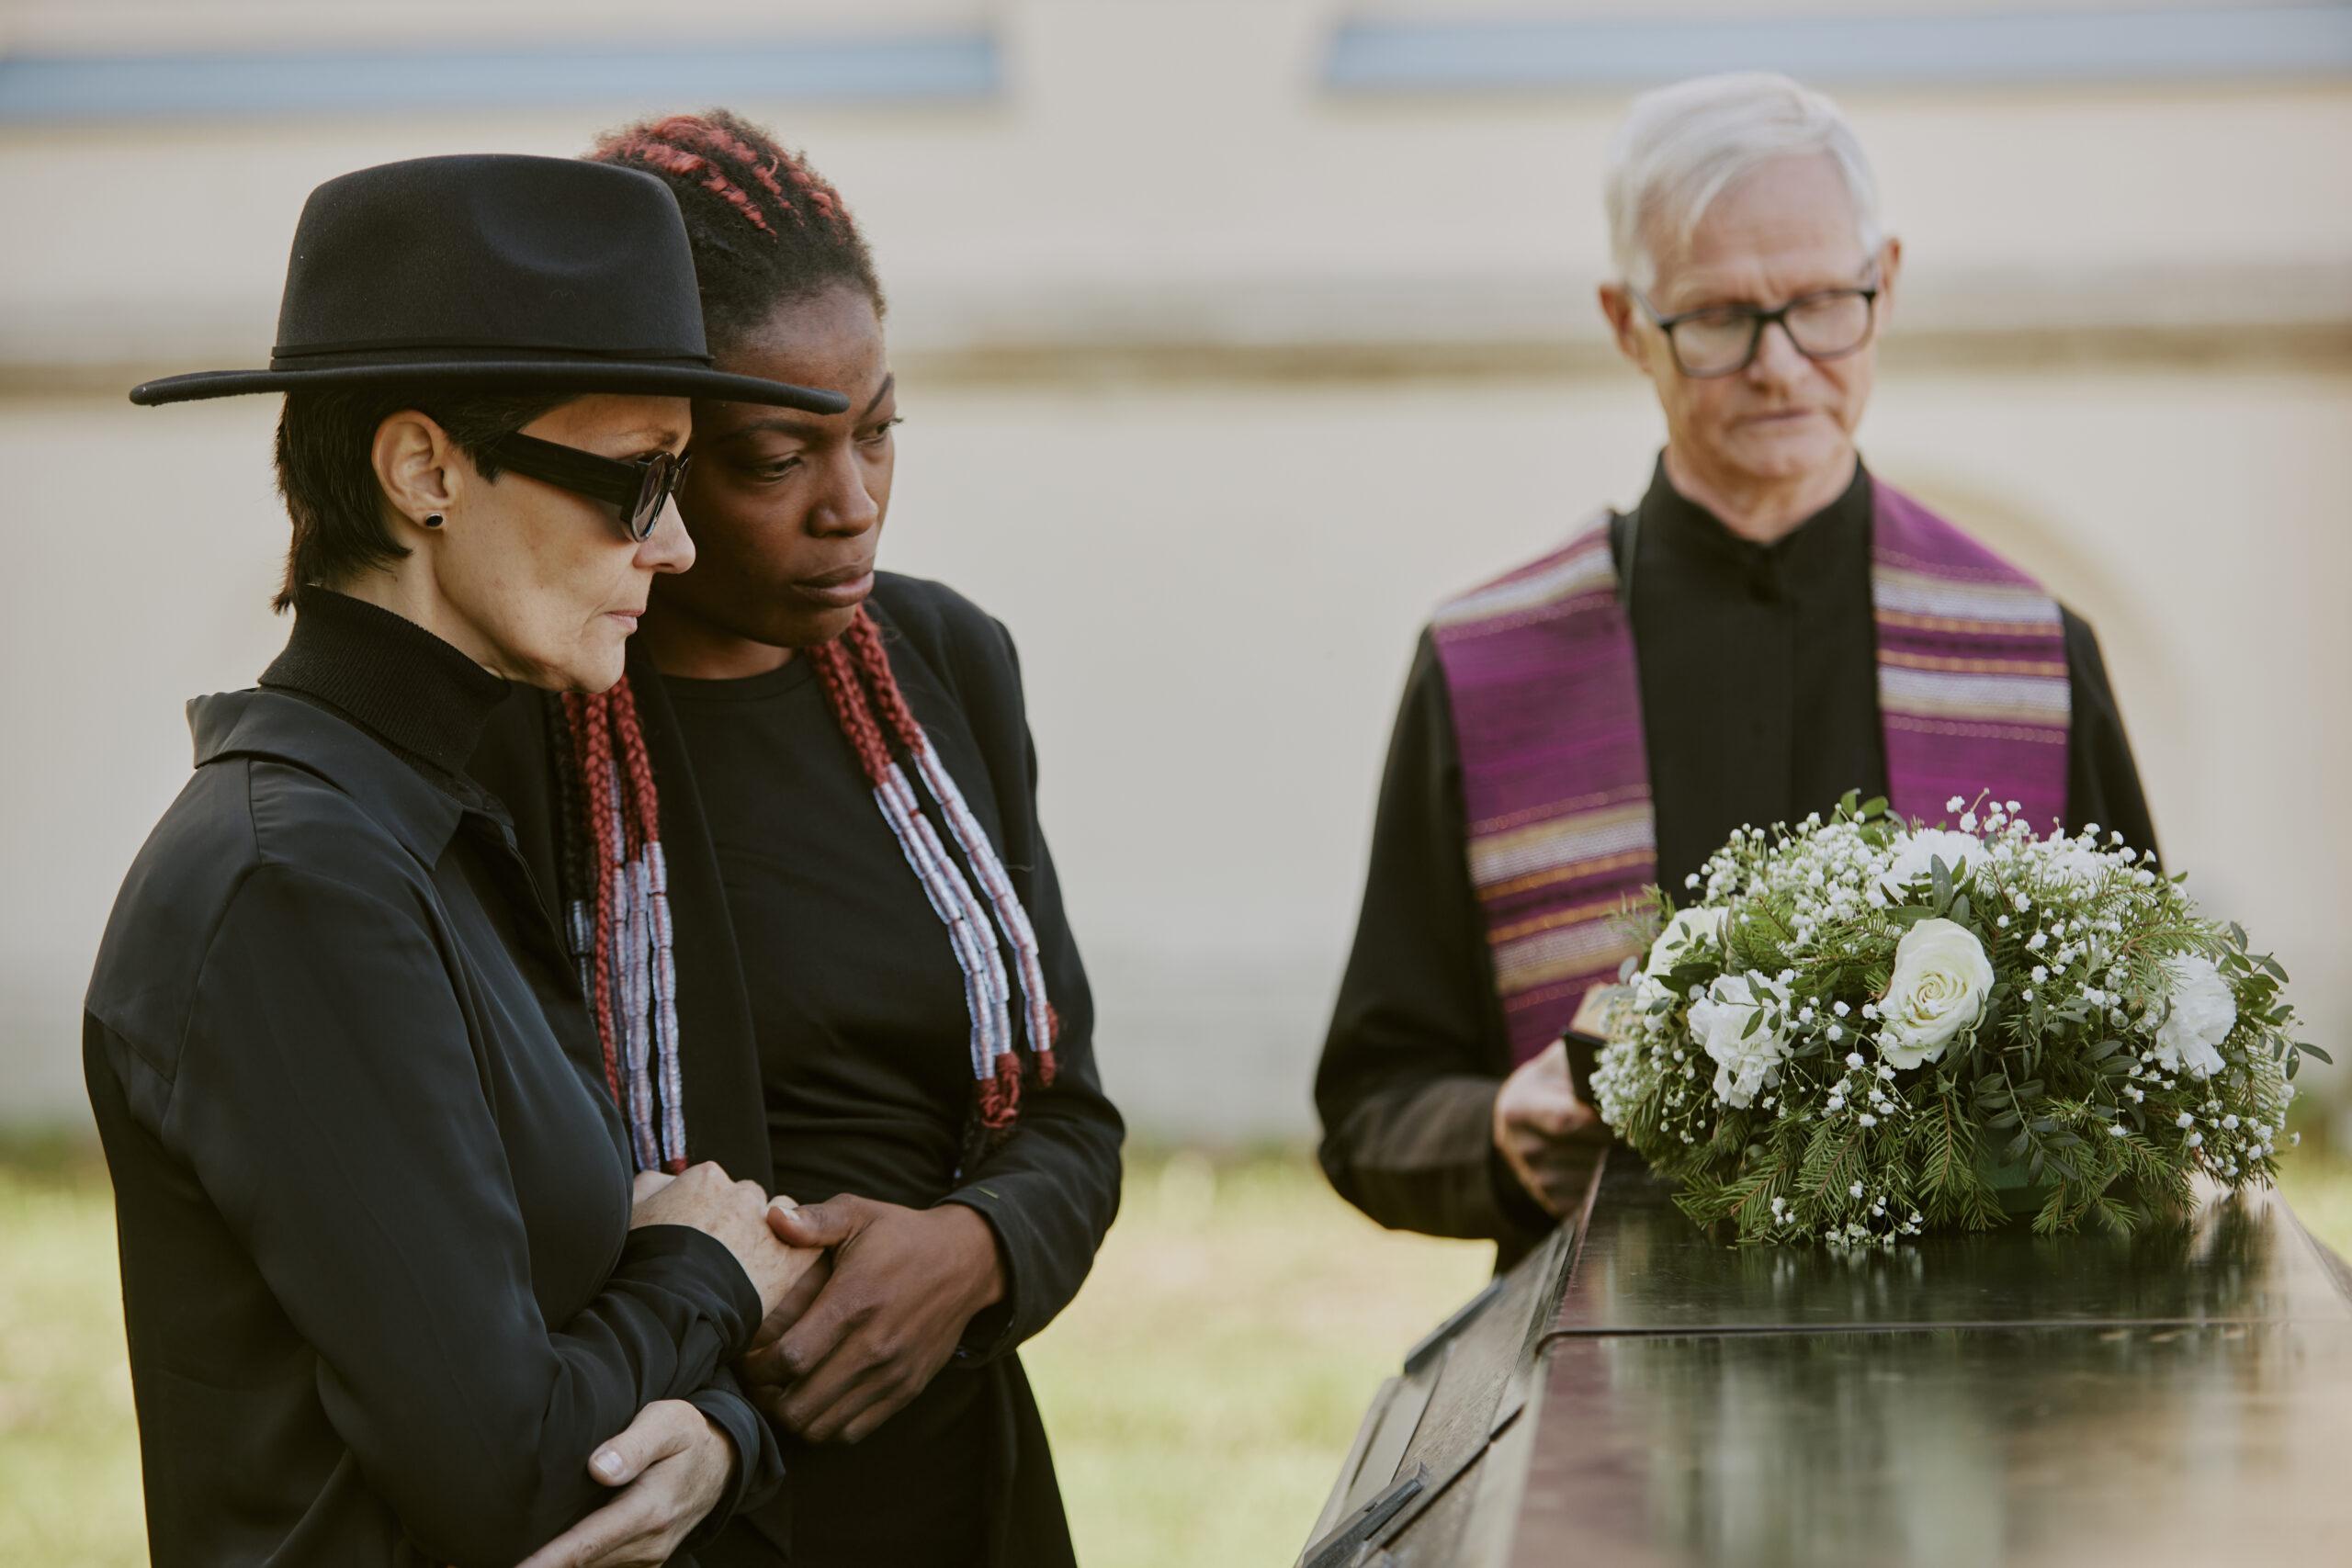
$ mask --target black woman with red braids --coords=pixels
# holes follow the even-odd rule
[[[643,122],[603,139],[591,158],[653,174],[670,185],[685,217],[718,367],[844,390],[850,408],[836,415],[699,401],[680,505],[702,564],[658,584],[621,683],[604,694],[517,698],[495,721],[472,773],[513,808],[525,851],[555,897],[602,1036],[605,1071],[643,1171],[710,1160],[772,1190],[827,1199],[771,1219],[783,1241],[828,1253],[737,1370],[784,1442],[785,1494],[698,1549],[706,1564],[1049,1565],[1074,1562],[1051,1457],[1016,1349],[1074,1297],[1117,1207],[1122,1125],[1094,1071],[1091,1002],[1035,809],[1035,766],[1013,646],[1001,625],[944,585],[876,570],[900,423],[872,256],[840,195],[799,157],[731,114]]]

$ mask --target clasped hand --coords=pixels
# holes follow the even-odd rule
[[[618,1489],[617,1495],[529,1557],[521,1568],[649,1568],[668,1562],[682,1542],[726,1494],[739,1461],[732,1440],[689,1402],[672,1399],[649,1404],[625,1430],[599,1447],[589,1461],[590,1474],[601,1484]],[[675,1177],[650,1171],[636,1179],[630,1229],[650,1224],[683,1224],[704,1232],[728,1247],[762,1297],[763,1336],[780,1311],[791,1311],[800,1283],[813,1272],[821,1275],[822,1253],[814,1247],[795,1247],[776,1236],[765,1216],[792,1207],[789,1198],[770,1199],[756,1183],[732,1181],[717,1164],[705,1163]]]
[[[1005,1275],[993,1228],[976,1211],[956,1202],[923,1211],[844,1194],[820,1204],[770,1210],[767,1219],[777,1237],[793,1249],[826,1248],[830,1262],[804,1274],[793,1299],[771,1314],[758,1339],[737,1367],[755,1404],[787,1430],[810,1443],[856,1443],[912,1400],[947,1363],[975,1314],[1004,1298]]]

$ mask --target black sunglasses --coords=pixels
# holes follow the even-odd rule
[[[531,478],[616,506],[623,530],[631,540],[641,542],[650,536],[663,508],[686,476],[691,457],[664,451],[631,459],[616,459],[516,433],[490,443],[482,452],[499,465]]]

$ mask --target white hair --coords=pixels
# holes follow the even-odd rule
[[[1610,148],[1604,194],[1612,258],[1620,277],[1638,288],[1653,283],[1659,242],[1673,249],[1688,243],[1711,205],[1732,186],[1767,163],[1794,155],[1825,154],[1831,159],[1849,193],[1862,249],[1874,254],[1882,240],[1875,178],[1850,124],[1831,99],[1780,73],[1743,71],[1692,78],[1637,96]]]

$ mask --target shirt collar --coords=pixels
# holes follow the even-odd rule
[[[1684,496],[1670,484],[1662,453],[1655,466],[1652,482],[1639,507],[1644,534],[1683,565],[1701,570],[1744,573],[1765,568],[1802,575],[1832,570],[1840,562],[1865,558],[1869,547],[1872,481],[1858,459],[1853,479],[1842,493],[1787,535],[1769,546],[1736,536],[1710,511]]]
[[[264,689],[198,697],[187,705],[198,766],[240,757],[275,761],[310,773],[349,797],[424,864],[436,863],[469,807],[469,803],[430,779],[416,764],[393,751],[386,743],[327,706],[288,692]]]

